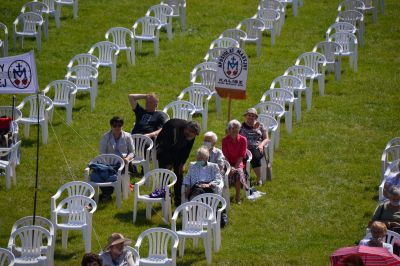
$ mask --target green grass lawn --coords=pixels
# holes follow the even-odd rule
[[[320,97],[315,82],[311,112],[306,112],[304,97],[301,123],[293,123],[293,133],[289,136],[282,126],[280,148],[274,154],[273,181],[260,188],[268,194],[255,202],[246,201],[239,206],[233,203],[229,214],[230,225],[222,230],[222,250],[213,254],[213,265],[327,265],[331,253],[337,248],[350,245],[363,237],[365,228],[377,203],[377,189],[380,179],[380,155],[387,141],[400,135],[399,121],[400,107],[399,73],[400,59],[397,49],[400,45],[400,4],[394,0],[386,0],[385,16],[379,13],[377,24],[371,24],[371,15],[367,16],[365,46],[359,49],[358,73],[353,73],[346,58],[343,62],[342,80],[338,83],[330,73],[326,79],[325,96]],[[50,218],[50,198],[62,184],[74,180],[83,180],[83,171],[90,159],[97,155],[99,139],[108,128],[108,121],[114,114],[125,117],[125,130],[130,132],[134,117],[127,99],[127,93],[156,92],[160,97],[160,109],[175,98],[181,90],[189,85],[189,73],[195,65],[201,62],[210,44],[223,30],[235,27],[243,19],[255,15],[257,0],[214,1],[210,0],[195,1],[187,0],[186,32],[180,32],[178,20],[174,20],[174,35],[172,41],[168,41],[165,32],[161,32],[159,57],[154,56],[151,43],[144,45],[142,54],[136,54],[136,66],[128,65],[124,53],[118,58],[117,83],[112,85],[109,68],[100,69],[98,94],[95,111],[91,112],[89,94],[78,94],[71,127],[65,125],[65,110],[56,109],[53,123],[49,128],[49,140],[47,145],[40,145],[38,203],[37,214]],[[104,39],[105,32],[116,25],[131,28],[135,20],[145,14],[147,9],[158,1],[128,1],[86,0],[79,2],[79,19],[72,20],[72,8],[63,8],[60,29],[56,30],[54,19],[50,20],[49,39],[42,42],[42,52],[35,52],[41,91],[49,82],[65,77],[67,63],[75,54],[87,52],[93,44]],[[306,0],[297,17],[293,17],[292,8],[288,10],[285,24],[275,46],[271,47],[269,37],[264,37],[261,57],[256,57],[255,45],[247,45],[246,51],[249,56],[249,75],[246,101],[232,101],[232,117],[242,120],[244,111],[258,102],[262,94],[274,78],[282,74],[301,53],[312,50],[315,44],[324,39],[325,31],[335,21],[338,1],[322,0]],[[17,169],[17,186],[6,192],[4,180],[0,181],[0,247],[6,247],[12,224],[21,217],[32,214],[36,157],[36,128],[32,126],[30,138],[23,138],[20,164]],[[105,245],[110,234],[117,231],[134,240],[147,228],[161,226],[160,208],[150,221],[145,221],[145,206],[140,204],[137,223],[132,225],[132,195],[117,210],[114,201],[107,204],[100,204],[94,216],[93,225],[92,248],[96,253]],[[80,232],[71,232],[67,251],[61,248],[61,242],[57,239],[55,259],[57,265],[79,265],[84,248]],[[10,49],[12,49],[12,24],[25,1],[17,0],[2,0],[0,11],[0,21],[7,24],[10,34]],[[225,98],[222,102],[222,117],[216,117],[214,100],[210,104],[208,128],[215,131],[221,141],[226,126],[228,102]],[[189,243],[183,259],[178,259],[178,265],[206,265],[204,249],[194,249]],[[26,40],[24,48],[10,54],[27,52],[35,47],[34,40]],[[0,95],[0,105],[11,105],[12,95]],[[202,138],[197,138],[195,148],[200,146]],[[17,103],[24,97],[18,94]]]

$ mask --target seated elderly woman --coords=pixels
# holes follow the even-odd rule
[[[186,197],[190,200],[196,196],[205,193],[215,193],[220,194],[223,187],[223,183],[222,179],[218,165],[214,163],[208,162],[209,156],[209,152],[208,148],[203,146],[197,150],[196,158],[196,162],[191,164],[185,177],[183,181],[183,185],[185,186],[185,193]]]
[[[393,253],[393,246],[390,244],[384,242],[385,237],[387,233],[387,228],[385,224],[381,222],[377,221],[376,221],[374,222],[373,222],[370,228],[372,237],[370,238],[366,238],[360,241],[359,245],[362,246],[378,247],[382,247],[386,249],[390,252]]]
[[[225,158],[221,150],[220,149],[215,147],[216,143],[218,139],[216,134],[211,131],[209,131],[204,134],[203,142],[203,146],[207,147],[209,150],[209,162],[216,163],[219,167],[221,171],[222,175],[224,171],[224,162]]]
[[[244,136],[247,140],[247,148],[252,154],[252,159],[250,163],[257,177],[257,182],[260,186],[262,184],[261,179],[261,160],[264,156],[264,147],[269,141],[268,136],[268,132],[263,126],[263,125],[257,122],[258,114],[256,108],[249,108],[244,115],[245,117],[245,122],[243,122],[239,133]],[[270,175],[269,171],[267,171],[267,175]]]
[[[247,180],[247,176],[244,171],[245,165],[243,161],[246,157],[247,143],[246,137],[239,134],[241,126],[240,122],[237,120],[231,120],[228,124],[227,130],[228,134],[222,141],[222,150],[224,155],[226,159],[231,165],[231,170],[229,174],[229,181],[230,185],[235,185],[236,194],[235,197],[237,203],[240,204],[240,192],[242,184],[248,191]]]

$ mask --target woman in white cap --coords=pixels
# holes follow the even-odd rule
[[[102,260],[102,266],[133,266],[135,265],[132,254],[131,252],[124,249],[125,246],[130,244],[133,242],[129,239],[126,239],[122,234],[118,233],[114,233],[109,237],[107,246],[104,248],[104,252],[100,256]]]

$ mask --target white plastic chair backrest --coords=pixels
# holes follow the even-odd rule
[[[172,249],[172,246],[176,248],[179,242],[179,238],[177,234],[171,230],[166,228],[157,227],[151,228],[146,230],[140,234],[135,245],[136,250],[140,250],[143,241],[148,243],[148,257],[157,257],[163,259],[168,258],[168,251]]]
[[[164,107],[163,112],[168,113],[168,109],[172,109],[172,118],[182,119],[184,120],[191,121],[192,117],[195,112],[196,108],[193,103],[187,101],[179,100],[178,101],[174,101],[170,103]]]
[[[236,40],[232,38],[228,37],[221,37],[223,38],[219,38],[212,41],[210,45],[210,50],[217,47],[220,48],[236,47],[239,48],[239,42]]]
[[[121,27],[113,27],[108,30],[105,35],[106,40],[108,40],[112,42],[118,46],[119,47],[127,47],[127,41],[126,43],[127,37],[129,37],[131,41],[134,38],[133,34],[129,29]],[[110,34],[111,36],[111,41],[110,38]]]
[[[386,145],[385,149],[386,149],[392,146],[399,145],[400,145],[400,137],[398,137],[391,139]]]
[[[272,9],[281,13],[283,13],[285,12],[285,8],[283,4],[280,2],[276,0],[261,0],[258,6],[258,9]]]
[[[273,116],[265,114],[266,113],[262,113],[258,115],[257,121],[263,125],[264,127],[265,128],[269,130],[267,131],[276,130],[278,127],[278,123],[276,119]]]
[[[335,54],[338,54],[342,52],[343,50],[342,46],[339,43],[330,41],[322,41],[324,42],[320,42],[314,46],[313,51],[314,52],[321,52],[325,57],[328,63],[329,61],[330,63],[335,62]]]
[[[40,216],[35,216],[35,224],[33,224],[33,216],[26,216],[16,221],[13,226],[11,230],[11,234],[19,228],[25,226],[29,226],[33,225],[40,226],[48,230],[51,236],[54,236],[55,230],[53,223],[48,219]]]
[[[41,247],[46,246],[50,246],[52,242],[52,239],[49,231],[43,227],[34,225],[30,225],[28,226],[24,226],[17,229],[11,234],[9,242],[9,248],[12,248],[12,246],[19,247],[21,253],[19,257],[26,258],[37,258],[41,256]],[[17,245],[21,245],[20,247]]]
[[[217,71],[217,63],[213,62],[204,62],[199,64],[194,67],[190,74],[190,79],[192,80],[195,76],[197,72],[197,71],[204,70],[210,70]]]
[[[265,114],[275,117],[282,115],[284,113],[284,109],[281,105],[274,102],[269,101],[265,101],[260,103],[253,107],[256,108],[259,112],[259,114]]]
[[[357,46],[357,38],[353,33],[343,32],[337,32],[329,36],[329,41],[337,43],[342,47],[342,52],[344,53],[349,52],[353,52],[355,49],[356,44]]]
[[[210,223],[214,220],[212,208],[207,204],[200,202],[191,201],[184,203],[175,209],[173,217],[177,217],[181,212],[182,218],[182,230],[191,230],[198,231],[203,229],[204,222],[209,221]]]
[[[40,15],[43,13],[47,13],[49,12],[49,8],[45,3],[34,1],[30,2],[28,2],[24,4],[21,10],[21,13],[32,12]]]
[[[140,256],[138,250],[137,250],[133,247],[129,246],[125,246],[124,249],[130,252],[131,252],[134,263],[134,266],[139,266]]]
[[[91,198],[93,198],[93,197],[95,193],[95,189],[89,183],[80,181],[72,181],[62,185],[57,191],[55,195],[56,197],[56,195],[60,196],[65,192],[67,193],[66,197],[70,197],[79,195],[84,196]],[[52,202],[52,209],[53,211],[56,207],[55,203],[54,201],[54,207]]]
[[[385,237],[385,241],[383,242],[393,245],[395,240],[400,240],[400,234],[397,233],[393,231],[389,230],[387,230],[387,233]],[[367,232],[367,233],[364,238],[368,239],[372,237],[372,233],[371,235],[370,230],[368,227]]]
[[[220,35],[220,39],[222,37],[228,37],[234,39],[239,42],[241,40],[243,40],[247,38],[247,33],[245,31],[238,29],[227,29]]]
[[[339,3],[338,7],[338,11],[350,10],[354,10],[361,9],[365,8],[363,1],[359,0],[346,0],[340,3]]]
[[[162,3],[160,4],[166,4],[172,8],[173,10],[173,16],[180,16],[180,8],[184,8],[186,4],[186,1],[184,0],[164,0],[160,2]]]
[[[280,76],[274,79],[271,84],[270,89],[277,88],[285,89],[289,91],[294,94],[294,91],[303,87],[303,83],[302,83],[301,79],[295,76],[287,75],[283,75],[285,76]]]
[[[200,202],[204,203],[208,205],[212,208],[213,214],[213,219],[214,223],[218,219],[219,213],[226,209],[226,203],[225,199],[221,196],[217,194],[213,193],[205,193],[196,196],[190,201]]]
[[[2,248],[0,248],[0,266],[14,266],[14,262],[15,258],[12,252],[6,249]]]
[[[247,38],[252,39],[256,39],[260,37],[261,32],[264,27],[264,23],[262,20],[255,18],[249,18],[241,21],[239,25],[237,27],[238,29],[242,29],[243,26],[247,35]]]
[[[58,102],[62,101],[66,103],[67,105],[69,102],[69,98],[71,93],[77,90],[77,86],[73,83],[71,81],[65,80],[57,80],[50,82],[46,87],[43,92],[44,94],[49,92],[50,88],[54,90],[54,95],[53,100]]]
[[[139,25],[141,25],[141,36],[155,37],[155,32],[156,30],[161,24],[160,20],[154,17],[146,16],[148,17],[142,17],[137,20],[133,26],[133,32],[135,36],[138,35],[137,30],[136,30]]]
[[[65,198],[60,202],[57,208],[65,207],[68,211],[68,218],[67,223],[70,224],[83,225],[88,224],[89,220],[89,213],[91,214],[95,212],[97,208],[96,202],[92,199],[81,195],[71,196],[72,197]],[[92,209],[89,212],[88,206],[91,206]]]
[[[89,164],[92,163],[100,163],[110,165],[114,165],[114,166],[119,164],[120,165],[118,171],[120,175],[121,171],[124,169],[125,163],[124,165],[124,160],[120,157],[114,154],[102,154],[97,156],[93,159],[91,161]]]
[[[36,13],[32,12],[27,12],[19,15],[16,20],[19,22],[16,24],[21,24],[22,26],[22,32],[29,33],[36,33],[37,31],[37,26],[42,24],[43,23],[43,19],[42,16]]]
[[[293,98],[293,93],[292,93],[289,91],[288,90],[279,88],[280,89],[270,89],[264,93],[263,98],[265,95],[265,98],[271,100],[269,101],[274,102],[280,105],[285,109],[285,104],[289,98],[291,101]]]
[[[215,70],[207,69],[203,69],[205,70],[200,70],[196,72],[195,77],[197,81],[198,76],[201,79],[200,84],[204,86],[210,90],[212,92],[216,91],[215,90],[216,78],[216,72]]]
[[[147,12],[146,15],[147,16],[152,16],[160,20],[161,23],[164,24],[168,23],[168,17],[173,15],[173,8],[168,5],[164,4],[158,4],[160,5],[155,5],[150,7]]]
[[[48,6],[50,12],[55,11],[55,0],[42,0],[42,2]]]
[[[280,16],[279,12],[271,9],[259,9],[256,14],[257,18],[261,19],[264,23],[264,26],[267,28],[271,28],[274,26],[274,22],[279,21],[280,17]]]
[[[297,58],[295,65],[304,65],[310,67],[316,74],[321,72],[322,71],[320,65],[327,61],[324,55],[320,53],[316,52],[306,52],[302,54]]]
[[[189,102],[191,102],[195,107],[200,109],[204,109],[205,102],[206,98],[211,96],[211,91],[205,87],[200,85],[192,85],[182,90],[181,94],[188,94],[189,98]]]
[[[10,148],[0,148],[0,157],[4,157],[8,155],[8,158],[3,160],[4,159],[0,159],[0,162],[8,161],[10,165],[15,166],[17,165],[18,159],[18,150],[20,146],[22,141],[21,140],[11,146]]]
[[[75,65],[77,65],[94,66],[97,68],[99,63],[99,59],[95,56],[91,54],[87,53],[82,53],[74,56],[70,61],[67,67],[68,71],[69,70]]]
[[[400,172],[400,159],[396,160],[395,160],[389,163],[389,164],[386,168],[384,175],[384,178],[388,177],[391,173],[395,173]]]
[[[339,22],[347,22],[351,24],[357,28],[359,22],[363,21],[364,18],[362,13],[358,11],[354,10],[345,10],[347,11],[342,11],[338,13],[336,21]]]
[[[327,31],[327,34],[330,34],[333,30],[336,32],[345,32],[354,33],[356,32],[356,28],[353,24],[346,22],[336,22],[330,26]]]
[[[133,141],[135,152],[135,159],[139,159],[144,160],[142,159],[148,158],[149,160],[148,156],[150,151],[153,147],[153,143],[152,139],[144,135],[140,134],[132,134],[131,136]]]
[[[22,112],[18,109],[16,107],[8,106],[0,106],[0,116],[13,117],[15,122],[22,118]]]
[[[290,67],[285,71],[284,75],[290,75],[298,77],[302,82],[303,86],[306,86],[307,82],[307,79],[313,77],[313,75],[316,73],[311,68],[306,66],[300,65],[294,65]]]
[[[20,105],[16,107],[21,110],[26,103],[29,103],[29,118],[37,118],[39,114],[39,119],[44,119],[45,117],[45,110],[47,106],[52,106],[52,101],[49,97],[42,95],[38,95],[39,99],[39,107],[37,104],[37,95],[32,95],[23,99]]]
[[[226,49],[227,48],[219,47],[215,47],[213,48],[208,50],[208,51],[204,59],[205,60],[208,62],[213,62],[217,63],[219,57]]]
[[[390,163],[391,162],[396,160],[400,160],[400,145],[393,145],[395,146],[390,146],[390,147],[385,149],[384,152],[384,153],[386,156],[386,161]]]
[[[97,53],[97,56],[100,62],[107,62],[111,63],[112,62],[116,52],[119,51],[119,47],[115,44],[109,41],[104,41],[96,43],[92,46],[88,53],[92,55],[96,49]]]
[[[96,77],[97,77],[98,73],[98,70],[94,67],[87,65],[79,65],[72,67],[70,71],[68,72],[70,75],[75,74],[75,79],[74,77],[73,81],[77,86],[78,87],[90,87],[91,85],[91,80]]]
[[[374,8],[374,4],[372,0],[360,0],[364,3],[365,7],[366,8]]]
[[[177,179],[175,173],[167,169],[163,169],[159,168],[161,169],[154,169],[150,171],[144,175],[144,179],[148,180],[150,179],[152,186],[152,192],[156,189],[166,189],[168,185],[175,184]]]

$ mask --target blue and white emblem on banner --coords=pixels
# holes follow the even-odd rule
[[[0,58],[0,94],[32,94],[38,92],[38,85],[36,68],[33,50],[31,52],[15,56]]]

